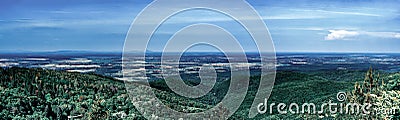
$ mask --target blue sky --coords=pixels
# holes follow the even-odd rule
[[[305,0],[287,0],[283,1],[271,0],[247,0],[259,12],[269,29],[277,51],[282,52],[400,52],[400,1],[396,0],[321,0],[317,1]],[[134,18],[151,0],[83,0],[79,1],[59,0],[1,0],[0,5],[0,51],[46,51],[69,50],[108,51],[122,51],[126,34]],[[165,41],[156,39],[165,39],[172,34],[173,29],[184,27],[193,23],[204,22],[215,24],[223,27],[231,32],[239,39],[249,39],[238,30],[232,21],[218,14],[207,11],[190,11],[176,16],[163,26],[154,38],[149,49],[153,50],[162,47]],[[252,46],[252,44],[243,42],[244,46]],[[252,47],[245,48],[251,51]]]

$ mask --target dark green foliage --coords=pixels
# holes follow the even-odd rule
[[[362,75],[363,76],[365,75],[365,71],[360,71],[340,70],[325,70],[327,71],[323,71],[313,72],[309,74],[312,75],[316,77],[320,77],[328,80],[339,81],[362,81],[363,79]]]
[[[6,70],[0,69],[0,116],[4,119],[28,119],[32,118],[39,119],[66,119],[70,118],[79,119],[108,119],[117,118],[117,116],[113,116],[114,113],[123,112],[128,115],[124,117],[142,118],[129,101],[124,86],[123,82],[108,78],[96,75],[74,73],[60,72],[48,70],[36,69],[12,68]]]
[[[387,85],[387,89],[389,90],[393,90],[400,91],[400,75],[398,74],[393,75],[389,76],[388,84]]]
[[[320,76],[316,76],[316,74],[310,73],[308,74],[304,73],[284,71],[277,72],[274,88],[268,101],[268,104],[275,103],[286,103],[284,104],[296,103],[300,104],[313,102],[311,103],[320,104],[325,103],[330,100],[336,100],[336,94],[340,91],[345,91],[351,88],[351,82],[328,80]],[[239,109],[230,119],[249,119],[248,116],[249,109],[251,106],[259,84],[259,77],[253,76],[250,83],[249,90],[244,102],[242,104]],[[303,119],[320,119],[319,116],[315,115],[287,114],[283,115],[278,113],[277,111],[273,111],[273,115],[268,112],[267,113],[258,115],[253,119],[288,119],[292,120]]]
[[[356,82],[354,86],[354,90],[349,94],[350,97],[349,102],[354,103],[358,103],[362,104],[367,103],[372,104],[372,109],[371,114],[364,116],[365,115],[353,116],[354,118],[363,119],[400,119],[400,94],[398,81],[400,81],[400,74],[395,74],[387,75],[384,77],[380,77],[382,76],[371,68],[365,75],[364,81],[360,83]],[[390,110],[388,111],[394,110],[391,112],[386,113],[379,110]]]
[[[66,119],[70,118],[79,119],[144,119],[130,101],[125,89],[124,83],[115,79],[94,74],[89,74],[71,73],[48,70],[36,69],[11,68],[9,69],[0,69],[0,116],[4,119]],[[353,80],[343,79],[349,77],[357,80],[363,76],[357,71],[343,71],[339,72],[325,71],[305,73],[284,71],[279,71],[276,76],[275,85],[268,103],[292,103],[294,102],[299,104],[312,102],[318,104],[332,100],[336,100],[336,94],[340,91],[350,91],[353,85]],[[151,86],[157,90],[153,93],[167,106],[175,110],[188,113],[197,113],[211,108],[221,101],[229,89],[230,80],[219,80],[211,91],[211,92],[200,98],[196,99],[185,98],[174,93],[170,90],[163,80],[149,82]],[[243,103],[230,119],[248,119],[248,112],[258,88],[259,82],[259,76],[252,76],[250,80],[248,92]],[[291,114],[281,115],[274,111],[273,115],[268,113],[256,116],[256,119],[319,119],[320,115],[295,115]],[[387,87],[379,88],[381,90],[399,91],[400,75],[396,74],[392,75],[385,75],[385,79]],[[323,119],[332,119],[337,118],[350,119],[354,117],[335,117],[328,115]],[[185,83],[192,85],[198,84],[198,81],[186,81]],[[388,94],[393,97],[393,92],[381,93]],[[377,85],[370,86],[377,88]]]

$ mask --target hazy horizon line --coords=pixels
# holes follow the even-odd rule
[[[17,53],[60,53],[64,52],[77,53],[119,53],[121,54],[125,52],[123,51],[105,51],[87,50],[48,50],[38,51],[20,50],[19,51],[13,50],[0,50],[0,53],[6,53],[10,54]],[[387,54],[400,53],[400,52],[392,51],[277,51],[274,53],[356,53],[354,54],[361,53],[371,53],[382,54],[386,53]],[[188,51],[190,52],[185,52],[188,53],[222,53],[218,51]],[[162,51],[153,51],[149,50],[146,52],[153,53],[162,53]],[[139,51],[130,51],[126,53],[142,53]],[[244,53],[258,53],[258,51],[248,51]],[[234,52],[225,52],[228,53],[239,53],[241,52],[236,52],[232,51]],[[163,52],[166,53],[179,53],[177,52]]]

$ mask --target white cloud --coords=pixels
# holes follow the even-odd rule
[[[329,30],[330,34],[328,34],[325,38],[325,40],[346,40],[354,37],[359,35],[360,33],[355,31],[339,30]]]
[[[319,27],[293,27],[287,28],[277,27],[279,28],[272,28],[275,29],[292,30],[299,30],[314,31],[323,31],[326,29]]]
[[[313,15],[297,14],[282,14],[280,15],[264,16],[263,15],[263,19],[268,20],[289,20],[304,19],[315,19],[326,18],[325,16],[319,15]]]
[[[399,39],[400,37],[400,33],[390,32],[364,32],[365,35],[373,36],[373,37],[388,38],[394,38]]]
[[[400,38],[400,33],[398,33],[393,37],[397,38]]]
[[[61,10],[57,10],[55,11],[48,11],[49,13],[60,14],[69,14],[74,12]]]
[[[357,31],[339,30],[329,30],[330,34],[328,34],[325,38],[325,40],[349,40],[359,36],[366,36],[370,37],[385,38],[396,39],[400,39],[400,33],[392,32],[375,32],[361,31]]]
[[[376,17],[380,17],[384,16],[380,14],[375,14],[368,11],[360,11],[359,9],[351,10],[337,10],[339,11],[331,10],[309,9],[295,9],[279,8],[275,8],[271,9],[263,8],[266,9],[269,11],[280,11],[279,14],[271,15],[271,13],[268,14],[268,16],[264,16],[263,18],[268,20],[269,19],[281,19],[285,20],[298,19],[312,19],[331,18],[336,18],[340,16],[359,16]],[[260,10],[260,12],[263,12],[263,10]]]
[[[356,12],[349,12],[345,11],[347,12],[339,11],[334,11],[320,10],[314,10],[317,12],[325,13],[336,14],[351,15],[365,16],[378,17],[383,16],[381,15],[368,13]]]

